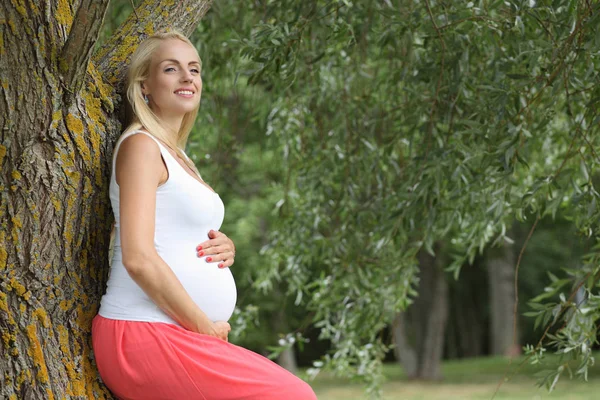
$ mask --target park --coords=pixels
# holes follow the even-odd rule
[[[598,325],[600,321],[600,195],[594,184],[600,184],[600,2],[589,0],[304,0],[164,0],[10,0],[0,4],[0,226],[0,399],[116,399],[99,375],[91,339],[91,325],[106,289],[115,242],[109,187],[114,146],[131,118],[125,87],[128,63],[139,44],[154,33],[174,29],[186,35],[200,55],[203,86],[199,111],[184,149],[206,181],[218,192],[226,208],[221,230],[235,243],[235,264],[230,267],[238,290],[228,341],[269,358],[309,383],[320,400],[386,399],[595,399],[600,388]]]

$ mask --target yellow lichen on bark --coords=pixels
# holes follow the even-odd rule
[[[23,285],[13,276],[10,280],[9,283],[9,290],[13,290],[21,297],[25,300],[27,301],[29,300],[31,296],[31,292],[27,290],[25,286]]]
[[[137,46],[138,42],[138,38],[132,35],[124,38],[121,45],[119,49],[111,59],[110,63],[114,66],[123,65],[127,59],[133,52]],[[116,83],[117,75],[110,77],[110,83]]]
[[[56,275],[55,276],[53,280],[54,284],[54,285],[58,287],[60,284],[63,278],[65,273],[63,272],[60,273]],[[65,310],[66,312],[66,309]]]
[[[36,15],[40,15],[40,11],[38,7],[37,6],[35,1],[30,0],[28,1],[31,11]]]
[[[19,296],[23,296],[26,291],[27,291],[24,285],[17,281],[15,277],[14,277],[10,279],[10,288],[12,288]]]
[[[81,270],[86,271],[88,268],[88,250],[86,249],[82,249],[80,257],[80,266]],[[84,303],[87,303],[87,295],[84,293],[81,295],[86,297],[83,299]]]
[[[16,26],[16,23],[11,19],[9,19],[8,22],[9,27],[10,27],[12,32],[15,36],[20,37],[19,32]]]
[[[50,199],[54,207],[57,212],[62,210],[62,204],[58,198],[55,195],[51,194],[50,197]]]
[[[0,271],[5,269],[6,267],[8,255],[6,248],[6,235],[4,231],[0,231]]]
[[[20,390],[21,387],[24,382],[31,382],[31,373],[28,369],[26,370],[21,370],[18,377],[16,382],[17,384],[17,390]]]
[[[52,115],[52,119],[51,126],[52,129],[56,129],[58,125],[62,119],[62,112],[61,110],[57,110],[59,111],[55,111]]]
[[[64,356],[62,360],[69,378],[69,385],[67,394],[71,396],[85,396],[85,388],[83,382],[81,375],[80,377],[81,372],[77,372],[78,369],[72,359],[70,348],[69,330],[64,325],[58,325],[57,329],[59,333],[59,347]]]
[[[85,141],[83,137],[84,133],[84,127],[82,121],[73,114],[68,114],[66,117],[66,124],[69,131],[72,132],[76,145],[82,155],[83,158],[87,165],[91,164],[91,159],[90,150]]]
[[[59,305],[62,310],[64,311],[68,311],[72,306],[74,301],[73,300],[69,300],[63,299],[60,303]]]
[[[15,170],[13,170],[11,174],[12,178],[16,180],[20,180],[22,177],[21,173],[19,171]]]
[[[26,18],[28,17],[26,8],[25,7],[25,2],[22,0],[11,0],[11,2],[13,5],[15,9],[22,17]]]
[[[87,398],[94,398],[94,393],[93,389],[96,384],[97,386],[96,372],[91,364],[90,359],[90,350],[88,346],[84,346],[83,359],[83,375],[86,383],[85,387],[87,390]]]
[[[28,354],[33,358],[34,364],[37,367],[38,371],[36,376],[38,381],[42,383],[47,383],[49,379],[48,373],[46,365],[40,342],[37,336],[37,332],[36,325],[32,324],[27,326],[27,335],[29,339],[30,343]]]
[[[67,0],[58,0],[56,6],[57,8],[55,16],[56,19],[59,24],[69,27],[72,25],[73,17],[70,6]]]
[[[8,307],[7,297],[6,293],[0,292],[0,311],[4,311],[7,315],[8,317],[8,321],[10,325],[16,325],[16,320],[15,322],[13,315],[12,317],[12,313]]]
[[[3,330],[2,336],[2,340],[4,344],[4,346],[7,350],[10,346],[11,348],[11,343],[14,343],[16,340],[16,335],[10,333],[9,331]]]
[[[102,184],[101,152],[100,148],[101,142],[101,137],[98,133],[95,127],[89,126],[90,135],[89,137],[92,144],[92,148],[94,152],[93,165],[95,173],[95,182],[97,186],[101,186]]]
[[[95,378],[96,373],[90,361],[90,348],[88,345],[88,334],[91,323],[97,312],[97,307],[93,306],[89,306],[89,300],[86,296],[77,307],[77,326],[81,329],[72,333],[75,335],[74,346],[74,350],[78,355],[81,351],[83,354],[81,359],[83,364],[83,379],[85,383],[83,390],[87,390],[87,398],[94,398],[94,387],[97,391],[97,382]],[[82,342],[83,346],[78,345]]]
[[[89,208],[90,204],[87,202],[89,199],[94,193],[94,188],[89,177],[85,175],[84,180],[84,188],[83,193],[84,207]],[[81,218],[85,218],[85,215],[84,217]]]
[[[30,37],[34,36],[33,35],[33,32],[30,27],[29,25],[24,25],[24,27],[26,34]]]
[[[151,36],[150,35],[154,34],[154,27],[152,23],[153,22],[148,22],[144,28],[144,31],[147,35]]]
[[[6,148],[6,147],[0,144],[0,166],[2,165],[4,157],[5,157],[7,149]]]
[[[91,61],[88,65],[87,71],[93,79],[95,87],[99,93],[103,102],[107,102],[111,107],[111,112],[113,103],[112,100],[112,90],[113,92],[112,86],[108,85],[104,82],[102,77],[92,62]]]
[[[70,346],[69,337],[69,330],[63,325],[58,325],[57,328],[59,335],[59,347],[63,354],[69,359],[71,358],[71,354],[69,344]]]
[[[11,232],[14,245],[15,244],[17,244],[19,240],[19,232],[22,228],[22,222],[20,218],[21,217],[16,216],[11,218],[12,225],[12,232]]]
[[[74,157],[73,153],[61,151],[56,156],[60,158],[61,164],[63,168],[63,172],[71,179],[73,172],[69,168],[74,167]],[[67,134],[63,134],[63,138],[65,139],[65,142],[70,143],[70,140]]]
[[[64,230],[64,235],[66,240],[65,247],[65,261],[72,261],[72,245],[74,237],[74,223],[77,217],[76,206],[78,202],[77,199],[77,195],[73,193],[73,189],[70,189],[71,193],[68,197],[66,201],[67,205],[66,210],[66,222]],[[71,176],[70,179],[76,185],[79,181],[80,174],[77,172],[67,172],[65,169],[65,172]],[[74,276],[77,278],[77,275]]]
[[[31,212],[32,217],[34,221],[39,222],[40,216],[39,212],[36,207],[35,203],[32,202],[28,202],[28,207]],[[35,236],[32,240],[32,243],[37,243],[39,240],[39,236]]]
[[[85,396],[85,385],[83,380],[81,376],[77,375],[75,364],[71,361],[65,359],[64,361],[67,372],[70,377],[69,385],[67,394],[71,396]],[[87,398],[94,398],[93,393],[92,396],[88,396]]]
[[[46,52],[46,40],[45,35],[42,31],[38,31],[38,33],[37,38],[38,38],[37,42],[39,50],[42,54],[45,54]]]
[[[44,328],[49,328],[50,324],[50,320],[46,312],[43,308],[40,307],[35,310],[32,315],[40,321],[40,322]]]
[[[102,186],[101,161],[101,137],[98,131],[98,129],[102,130],[106,119],[101,110],[101,100],[92,94],[91,90],[86,90],[82,95],[85,101],[87,114],[91,121],[88,125],[89,137],[93,151],[92,168],[95,172],[95,181],[98,186]],[[91,86],[95,89],[94,85]]]
[[[101,110],[101,102],[99,98],[94,97],[90,90],[85,90],[82,96],[85,101],[87,114],[95,125],[102,126],[106,119],[105,118]],[[95,85],[93,87],[95,90]]]
[[[45,83],[44,82],[41,75],[39,74],[34,70],[33,73],[33,75],[36,81],[38,87],[43,87]]]

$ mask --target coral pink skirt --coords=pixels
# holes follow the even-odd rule
[[[212,336],[195,333],[173,324],[114,320],[97,315],[92,322],[92,337],[94,353],[101,378],[110,390],[120,399],[234,400],[315,400],[316,396],[308,384],[275,363],[260,355]]]

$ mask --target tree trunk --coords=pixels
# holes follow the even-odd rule
[[[488,261],[488,279],[490,291],[490,315],[491,319],[490,344],[491,353],[495,355],[503,355],[508,356],[520,352],[518,341],[515,341],[513,336],[514,324],[516,316],[514,311],[515,303],[515,289],[514,285],[515,273],[515,259],[512,246],[505,242],[500,248],[490,250]]]
[[[396,315],[392,328],[393,332],[392,332],[394,344],[394,351],[396,358],[401,364],[407,376],[412,379],[417,377],[418,361],[416,352],[414,346],[410,344],[410,340],[407,334],[408,329],[406,325],[406,321],[407,317],[405,312],[401,312]]]
[[[473,265],[461,268],[460,279],[451,281],[449,287],[450,311],[447,329],[447,339],[445,347],[445,353],[448,358],[478,357],[486,353],[488,321],[488,292],[489,292],[487,283],[487,270],[482,258],[476,257]]]
[[[298,368],[296,358],[294,351],[293,346],[285,349],[279,356],[278,359],[278,364],[282,367],[296,375],[298,372]]]
[[[419,257],[420,261],[421,271],[423,277],[421,294],[427,298],[427,312],[422,315],[422,323],[424,333],[419,351],[419,363],[418,378],[428,380],[438,380],[442,378],[441,367],[441,363],[443,354],[445,331],[448,313],[448,287],[444,271],[444,265],[438,252],[438,257],[434,258],[429,255],[424,253]]]
[[[285,297],[279,288],[274,288],[273,294],[274,298],[280,301],[281,306],[278,312],[274,313],[274,319],[273,324],[275,331],[281,334],[286,334],[290,331],[285,308]],[[278,364],[292,373],[297,374],[298,372],[298,368],[296,358],[294,351],[294,344],[284,350],[279,356],[277,360]]]
[[[109,0],[54,1],[6,1],[0,3],[0,17],[5,23],[0,26],[0,124],[2,131],[0,150],[1,179],[0,218],[0,354],[0,399],[111,398],[110,394],[100,381],[94,364],[89,332],[108,273],[106,256],[112,219],[108,190],[113,145],[122,128],[118,120],[119,98],[116,88],[121,86],[127,58],[145,34],[171,25],[189,34],[209,8],[211,1],[144,1],[110,42],[96,56],[92,54]]]
[[[396,356],[403,366],[407,375],[412,378],[427,380],[438,380],[442,378],[441,367],[444,345],[445,331],[448,314],[448,287],[444,271],[444,262],[438,245],[437,247],[438,256],[434,257],[424,252],[419,253],[420,277],[418,296],[407,311],[396,316],[393,335],[396,347]]]

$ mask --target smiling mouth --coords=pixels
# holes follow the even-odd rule
[[[189,90],[179,90],[174,92],[174,93],[180,95],[185,95],[189,96],[194,94],[194,92]]]

